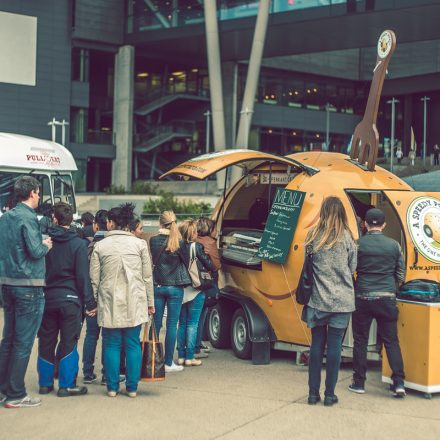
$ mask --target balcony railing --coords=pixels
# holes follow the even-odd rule
[[[113,137],[113,131],[88,130],[87,132],[71,132],[71,142],[75,143],[84,144],[84,143],[91,144],[97,144],[110,145],[114,144]]]

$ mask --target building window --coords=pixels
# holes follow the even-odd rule
[[[89,81],[89,50],[80,48],[73,48],[72,53],[72,80],[76,81],[87,82]]]
[[[82,108],[77,108],[73,107],[71,110],[71,128],[70,132],[71,136],[71,141],[75,143],[85,143],[86,134],[87,110]]]

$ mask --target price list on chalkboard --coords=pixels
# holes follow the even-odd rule
[[[285,262],[289,251],[306,193],[299,191],[278,188],[267,220],[265,229],[262,236],[258,254],[259,258],[282,264]]]

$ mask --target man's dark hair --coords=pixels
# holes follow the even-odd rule
[[[54,206],[54,216],[57,220],[59,226],[70,226],[73,220],[73,209],[70,205],[66,203],[60,202],[61,203],[56,203]]]
[[[108,210],[98,210],[95,215],[95,223],[100,231],[107,231]]]
[[[32,191],[37,191],[40,186],[39,181],[35,178],[31,176],[22,176],[15,181],[14,188],[14,195],[16,199],[20,202],[27,201],[30,197]]]
[[[94,216],[90,212],[86,212],[81,215],[81,221],[85,227],[93,224],[94,220]]]

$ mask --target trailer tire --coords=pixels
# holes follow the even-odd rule
[[[230,348],[230,326],[231,320],[228,308],[221,304],[222,303],[218,303],[213,307],[209,309],[208,316],[208,336],[210,342],[214,348]]]
[[[234,313],[232,318],[230,338],[232,348],[236,356],[241,359],[250,359],[252,355],[252,343],[249,337],[249,328],[246,315],[242,308],[238,308]]]

